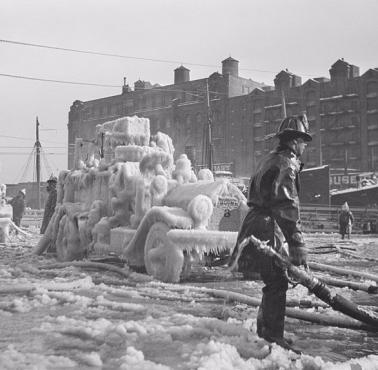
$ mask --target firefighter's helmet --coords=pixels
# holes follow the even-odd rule
[[[299,137],[306,141],[311,141],[312,137],[309,132],[309,126],[306,115],[304,113],[303,115],[286,117],[281,123],[276,134],[277,137],[290,139],[294,138]]]
[[[47,183],[57,183],[57,177],[56,177],[52,175],[51,175],[49,179],[48,178]]]

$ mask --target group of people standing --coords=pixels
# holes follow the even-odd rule
[[[43,235],[46,230],[48,224],[55,210],[57,195],[56,184],[57,186],[57,179],[55,176],[51,176],[47,181],[46,191],[48,192],[48,196],[45,205],[42,224],[39,232]],[[12,219],[16,226],[20,227],[22,219],[24,215],[26,207],[26,189],[22,189],[18,191],[17,195],[10,200],[9,203],[12,207],[13,211],[13,217]]]
[[[312,140],[306,115],[287,117],[282,121],[276,134],[278,144],[275,149],[262,159],[250,181],[250,185],[248,193],[248,202],[249,210],[240,228],[236,245],[230,258],[229,264],[243,273],[245,278],[249,278],[258,272],[264,283],[262,291],[262,299],[257,318],[257,334],[268,341],[276,343],[285,348],[295,350],[290,339],[284,337],[284,325],[286,298],[289,282],[286,270],[271,258],[256,251],[252,244],[239,251],[240,242],[252,235],[263,241],[267,241],[272,248],[288,257],[292,263],[298,266],[307,266],[307,248],[301,231],[299,204],[299,192],[300,188],[299,175],[303,166],[301,159],[307,145]],[[44,233],[55,209],[57,194],[56,188],[57,182],[56,177],[51,177],[47,182],[48,198],[46,202],[43,220],[40,232]],[[339,219],[341,238],[350,237],[354,218],[346,202],[342,208]],[[25,207],[25,192],[21,191],[12,201],[14,222],[19,226]]]

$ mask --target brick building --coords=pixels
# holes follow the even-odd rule
[[[358,67],[350,64],[342,59],[335,62],[329,70],[330,78],[321,77],[310,79],[303,83],[301,77],[285,70],[277,74],[272,87],[239,76],[237,60],[230,57],[222,61],[222,73],[215,72],[203,79],[190,80],[190,71],[182,65],[174,70],[174,83],[166,86],[154,85],[146,81],[135,81],[133,91],[125,82],[121,94],[85,102],[76,100],[70,108],[68,128],[69,146],[68,164],[71,169],[73,162],[73,150],[76,137],[81,137],[85,140],[93,139],[96,125],[126,115],[136,115],[150,118],[152,134],[159,130],[168,133],[173,139],[177,154],[187,152],[197,165],[201,163],[207,110],[206,99],[206,85],[208,84],[213,127],[214,161],[219,163],[232,162],[235,175],[241,177],[250,176],[260,158],[274,146],[274,139],[270,138],[276,130],[283,115],[283,96],[287,115],[306,112],[308,117],[313,135],[313,140],[305,154],[306,167],[313,167],[328,164],[331,169],[352,169],[356,171],[378,171],[378,68],[372,68],[360,76]]]

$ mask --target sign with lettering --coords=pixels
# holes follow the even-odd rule
[[[377,178],[374,172],[367,172],[365,173],[355,174],[346,174],[348,175],[343,174],[335,175],[337,174],[330,175],[330,182],[331,188],[338,188],[338,189],[342,188],[355,187],[362,186],[373,185],[377,184]]]
[[[231,210],[236,209],[238,208],[240,204],[239,200],[233,197],[219,197],[218,204],[217,202],[217,207],[219,207],[226,210]]]
[[[213,171],[228,171],[232,172],[233,163],[216,163],[218,164],[213,164]]]
[[[216,163],[212,165],[213,169],[212,170],[213,172],[220,171],[227,171],[232,172],[233,166],[233,162],[229,163]],[[208,168],[207,167],[206,165],[197,165],[198,169],[204,168]]]
[[[330,175],[330,185],[336,187],[352,185],[356,185],[357,183],[357,175],[355,174],[353,175]]]

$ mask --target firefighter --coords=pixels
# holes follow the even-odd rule
[[[13,221],[16,226],[20,227],[23,216],[25,211],[26,205],[26,201],[25,199],[26,195],[26,191],[25,189],[21,189],[14,198],[12,198],[9,202],[10,205],[12,205],[13,211]],[[18,232],[15,233],[18,234]]]
[[[47,185],[46,189],[48,193],[48,197],[45,206],[44,212],[43,219],[40,231],[41,234],[44,234],[51,218],[55,210],[57,199],[57,192],[56,187],[57,183],[57,179],[55,176],[51,175],[49,179],[47,181]]]
[[[258,271],[265,285],[262,291],[263,295],[257,318],[257,334],[268,341],[276,343],[285,348],[295,350],[292,346],[292,341],[284,338],[284,322],[286,299],[286,294],[288,287],[288,281],[286,271],[281,267],[274,263],[272,259],[254,250],[251,244],[239,252],[238,245],[245,237],[253,235],[263,241],[267,241],[274,248],[281,253],[286,253],[283,244],[286,239],[290,261],[296,265],[306,265],[306,249],[300,226],[299,197],[299,173],[303,166],[300,160],[308,142],[313,139],[308,131],[308,123],[305,115],[287,117],[282,121],[276,134],[279,141],[278,146],[265,157],[260,162],[254,175],[251,177],[248,198],[249,211],[243,222],[238,235],[237,244],[231,256],[230,263],[233,266],[237,265],[239,271],[243,273],[245,278],[249,276],[255,276]]]

